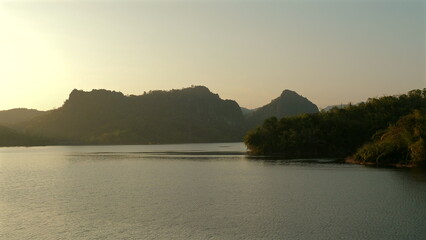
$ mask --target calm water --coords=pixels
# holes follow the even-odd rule
[[[426,239],[426,174],[415,170],[378,169],[346,164],[305,163],[301,161],[270,161],[247,158],[244,154],[245,148],[241,143],[143,146],[83,146],[16,148],[0,148],[0,239]]]

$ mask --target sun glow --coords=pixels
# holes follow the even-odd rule
[[[33,104],[40,103],[45,100],[42,96],[38,99],[30,99],[22,98],[22,96],[32,96],[30,93],[36,91],[42,93],[41,96],[47,94],[52,94],[54,86],[57,85],[58,78],[64,73],[64,68],[54,47],[41,32],[36,32],[37,28],[31,25],[30,19],[22,19],[15,15],[8,9],[0,4],[0,81],[1,85],[0,90],[0,95],[7,101],[13,101],[16,107],[24,106],[31,107],[27,104]],[[4,109],[6,104],[3,99],[0,103],[0,109]],[[14,92],[9,90],[14,88]]]

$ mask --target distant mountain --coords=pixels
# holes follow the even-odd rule
[[[342,109],[346,107],[347,106],[349,105],[347,104],[342,104],[338,105],[332,105],[328,106],[323,109],[322,110],[322,111],[326,111],[326,112],[331,110],[335,108],[340,109]]]
[[[64,143],[89,144],[134,144],[167,143],[241,141],[244,131],[243,126],[244,120],[241,109],[235,101],[222,99],[216,94],[210,92],[208,88],[201,86],[197,86],[180,90],[162,91],[154,91],[138,96],[126,96],[119,92],[104,90],[93,90],[89,92],[73,90],[63,106],[39,117],[24,126],[27,132],[44,135],[51,138],[63,139]]]
[[[260,124],[266,119],[274,116],[278,118],[288,117],[308,113],[310,114],[319,112],[318,107],[306,98],[293,91],[289,90],[284,90],[281,95],[277,98],[273,100],[268,104],[261,107],[246,116],[246,123],[250,128]]]
[[[241,110],[244,116],[245,115],[255,112],[254,111],[257,109],[249,109],[242,107],[241,106]]]
[[[23,122],[28,121],[36,117],[43,115],[46,112],[32,109],[20,108],[15,108],[17,109],[12,109],[8,110],[0,111],[0,125],[6,126],[10,126]]]

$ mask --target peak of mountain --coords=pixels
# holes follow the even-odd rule
[[[257,109],[251,114],[247,115],[249,125],[254,126],[261,123],[263,120],[274,116],[278,118],[294,116],[307,113],[310,114],[319,112],[318,107],[308,99],[300,95],[296,92],[291,90],[285,89],[278,98],[273,99],[270,103],[263,106]]]
[[[300,96],[297,92],[287,89],[283,90],[283,91],[280,96],[282,97],[285,96]]]
[[[74,89],[70,94],[68,99],[66,100],[65,105],[74,104],[74,103],[79,104],[84,104],[82,103],[90,104],[93,102],[102,102],[109,103],[107,102],[115,101],[119,99],[124,98],[124,94],[120,92],[113,91],[102,89],[95,89],[88,92],[81,90]]]
[[[219,99],[218,95],[211,92],[207,87],[203,86],[192,86],[192,87],[180,89],[175,89],[167,91],[163,90],[154,90],[146,92],[142,95],[135,95],[125,96],[123,93],[115,91],[103,89],[94,89],[90,91],[87,91],[75,89],[71,92],[67,101],[66,100],[66,104],[76,102],[83,102],[85,101],[89,103],[92,101],[101,101],[106,102],[123,100],[129,97],[134,98],[149,98],[162,96],[167,97],[177,94],[183,96],[188,95],[200,97],[211,97]]]
[[[203,94],[213,94],[207,87],[198,85],[196,86],[194,86],[187,88],[182,89],[182,91],[194,93]]]
[[[278,118],[293,116],[308,113],[315,113],[319,112],[318,107],[305,97],[301,96],[297,92],[289,90],[284,90],[281,95],[277,98],[271,101],[271,103],[264,106],[260,108],[260,112],[268,113],[273,114],[270,116],[275,116]]]
[[[73,98],[87,96],[105,97],[108,96],[116,96],[120,97],[124,96],[124,94],[120,92],[113,91],[104,89],[94,89],[88,92],[82,90],[75,89],[70,93],[69,98]]]

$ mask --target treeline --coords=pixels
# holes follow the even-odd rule
[[[51,139],[38,135],[22,133],[7,127],[0,126],[0,146],[30,146],[51,145],[55,142]]]
[[[282,119],[272,118],[265,120],[262,126],[248,132],[244,140],[246,145],[253,154],[275,154],[287,157],[341,157],[354,156],[354,160],[366,163],[371,162],[384,165],[397,163],[410,164],[418,164],[425,161],[424,144],[424,125],[426,109],[426,89],[421,90],[414,90],[399,96],[389,96],[368,99],[366,102],[354,105],[349,105],[343,108],[334,108],[329,111],[315,114],[307,114]]]

